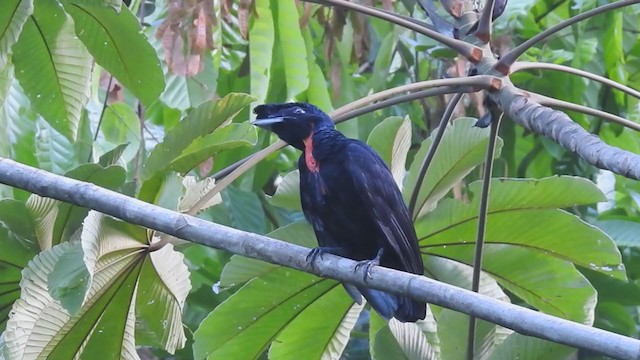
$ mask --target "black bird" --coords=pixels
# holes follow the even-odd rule
[[[307,220],[312,224],[320,247],[312,250],[307,259],[311,262],[324,253],[330,253],[360,261],[359,266],[365,266],[365,281],[372,266],[377,265],[422,275],[424,270],[416,235],[407,207],[389,169],[380,157],[366,143],[348,138],[336,130],[330,117],[314,106],[306,103],[264,104],[255,108],[257,119],[253,124],[273,132],[285,141],[303,152],[298,161],[302,209]],[[425,317],[427,304],[406,297],[364,287],[344,284],[346,290],[356,302],[362,303],[362,295],[380,315],[387,319],[394,317],[403,322],[414,322]]]

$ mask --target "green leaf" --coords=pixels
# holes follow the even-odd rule
[[[232,93],[219,100],[215,101],[209,101],[194,109],[178,124],[169,130],[161,143],[157,145],[151,153],[144,166],[142,174],[142,180],[148,180],[157,173],[163,171],[195,140],[211,133],[220,126],[231,119],[247,105],[255,99],[249,95],[237,93]]]
[[[270,79],[270,72],[275,35],[273,19],[272,13],[270,7],[270,1],[259,1],[255,3],[255,15],[254,20],[249,32],[249,36],[251,40],[249,43],[250,83],[250,93],[255,96],[258,104],[264,103],[269,85]]]
[[[475,119],[461,118],[454,121],[445,131],[443,138],[423,181],[420,189],[414,216],[433,210],[437,203],[452,187],[477,166],[484,161],[489,138],[489,128],[482,129],[474,126]],[[415,186],[420,169],[421,163],[431,145],[432,137],[428,137],[422,144],[411,165],[407,179],[404,194],[405,201],[408,203]],[[496,145],[495,158],[499,157],[503,141],[499,139]]]
[[[603,42],[604,47],[601,53],[603,55],[605,67],[607,71],[607,75],[610,79],[622,84],[626,84],[628,75],[625,69],[625,52],[623,48],[623,35],[625,31],[623,27],[623,11],[615,11],[606,13],[605,31],[603,33]],[[625,102],[625,94],[616,90],[613,94],[617,102],[620,106],[624,106]]]
[[[282,53],[287,91],[287,100],[294,100],[296,96],[306,90],[309,86],[309,71],[307,59],[307,53],[300,50],[306,48],[299,24],[299,14],[294,0],[281,0],[277,2],[278,14],[278,32]]]
[[[0,4],[0,68],[6,68],[8,61],[8,55],[13,44],[17,41],[23,26],[33,11],[33,0],[3,0]]]
[[[71,142],[64,136],[53,128],[50,124],[39,120],[36,124],[37,133],[35,147],[36,145],[36,153],[40,167],[44,170],[60,174],[68,171],[78,164],[75,150]]]
[[[316,58],[314,54],[313,39],[309,28],[305,27],[302,31],[302,33],[307,50],[307,58],[309,70],[309,84],[306,95],[307,97],[307,101],[317,106],[325,112],[330,112],[333,108],[328,85],[325,76],[320,67],[316,62]]]
[[[378,124],[372,131],[369,136],[367,142],[382,158],[390,169],[396,182],[401,189],[406,171],[405,164],[408,152],[411,145],[411,120],[399,117],[389,117]]]
[[[34,13],[27,21],[18,40],[13,47],[13,62],[15,66],[15,75],[30,100],[33,107],[51,126],[70,140],[75,139],[82,109],[89,97],[89,87],[91,72],[91,57],[74,33],[71,20],[56,2],[45,0],[36,0]]]
[[[280,267],[257,278],[253,279],[220,305],[203,320],[194,334],[194,359],[216,359],[237,358],[246,359],[257,358],[283,329],[299,314],[324,295],[329,294],[339,283],[287,268]]]
[[[119,160],[126,149],[130,143],[125,143],[117,146],[111,150],[102,155],[98,160],[98,164],[103,167],[106,167],[117,164]]]
[[[493,360],[511,360],[515,359],[524,360],[555,359],[562,359],[566,358],[576,350],[560,344],[516,333],[512,333],[505,342],[497,347],[488,359]]]
[[[284,177],[278,186],[274,195],[270,199],[270,204],[298,211],[302,211],[301,205],[299,185],[299,170],[293,170],[284,176]]]
[[[217,129],[205,136],[196,139],[176,158],[172,162],[170,166],[171,169],[182,174],[185,174],[203,161],[214,156],[219,152],[245,146],[252,146],[256,144],[258,139],[255,127],[246,121],[245,123],[233,123]]]
[[[4,227],[0,226],[0,256],[0,332],[4,331],[9,314],[11,310],[11,304],[20,297],[20,288],[19,284],[22,278],[21,271],[36,254],[38,250],[37,245],[25,241],[18,238]],[[4,208],[5,203],[1,203],[0,208]]]
[[[168,244],[159,250],[151,253],[143,265],[138,284],[138,297],[136,303],[136,337],[151,339],[150,343],[155,346],[160,347],[173,355],[177,349],[183,348],[186,342],[186,337],[182,321],[182,316],[187,296],[191,290],[190,273],[184,262],[184,255],[174,250],[172,244]]]
[[[545,255],[572,262],[578,265],[595,270],[620,279],[626,278],[620,255],[615,243],[604,233],[595,227],[589,225],[576,216],[555,208],[589,204],[604,200],[604,196],[595,184],[584,178],[570,177],[553,177],[538,180],[530,179],[492,179],[485,243],[490,244],[509,244],[532,250],[536,250]],[[478,212],[482,182],[478,181],[469,185],[469,196],[472,200],[468,204],[452,199],[446,199],[433,211],[416,221],[416,230],[422,249],[428,249],[439,247],[472,247],[476,237]],[[544,224],[544,226],[534,226],[530,224]],[[569,238],[573,241],[557,241]]]
[[[311,304],[282,331],[273,342],[269,350],[269,358],[275,360],[289,359],[293,360],[302,359],[319,359],[323,358],[336,359],[340,358],[350,338],[351,333],[362,310],[364,305],[355,304],[345,293],[341,286],[336,286],[325,295],[319,298]],[[327,318],[327,314],[333,315]]]
[[[586,324],[592,324],[596,299],[596,291],[586,279],[571,263],[552,257],[540,252],[510,245],[486,244],[484,250],[483,270],[495,278],[502,287],[516,295],[535,308],[546,313]],[[439,256],[468,264],[473,262],[475,246],[471,245],[435,247],[421,250],[426,255]],[[568,287],[571,291],[567,292]]]
[[[105,110],[102,119],[102,124],[100,129],[106,140],[112,144],[119,145],[126,143],[132,144],[123,153],[124,160],[129,162],[135,157],[139,150],[142,136],[140,126],[140,120],[134,110],[128,104],[122,103],[116,103],[108,106]]]
[[[242,284],[252,279],[263,275],[280,266],[274,264],[259,260],[244,257],[237,255],[233,255],[230,260],[225,266],[220,277],[220,286],[223,288]],[[317,242],[312,228],[307,222],[296,222],[279,228],[268,234],[269,237],[289,242],[295,244],[311,248],[317,246]]]
[[[640,247],[640,224],[636,222],[624,220],[602,220],[594,222],[594,225],[601,229],[609,235],[615,241],[618,246],[635,247]]]
[[[56,300],[72,315],[76,314],[80,308],[89,285],[89,274],[83,261],[84,254],[79,242],[61,252],[59,260],[55,264],[51,273],[48,274],[48,279],[47,283],[50,295]]]
[[[158,57],[155,51],[141,30],[141,27],[135,15],[125,6],[119,13],[110,8],[87,5],[85,1],[68,0],[64,2],[66,11],[73,17],[75,24],[75,31],[80,39],[85,45],[98,63],[103,67],[147,106],[158,99],[165,86],[163,74]]]
[[[372,74],[368,84],[371,89],[376,90],[380,90],[387,87],[387,78],[391,64],[392,59],[394,52],[397,39],[397,35],[394,30],[384,36],[384,38],[381,43],[375,58]]]
[[[20,239],[35,244],[37,239],[31,214],[24,203],[20,201],[12,199],[2,199],[0,202],[0,224],[4,225],[8,230]]]
[[[266,229],[266,217],[261,203],[256,193],[242,190],[236,186],[230,185],[225,188],[222,192],[223,205],[228,209],[230,216],[235,228],[255,233],[264,234]]]
[[[114,165],[105,168],[97,164],[83,164],[65,174],[66,177],[94,184],[111,190],[115,190],[124,184],[126,177],[126,172],[122,167]],[[64,202],[59,202],[58,206],[58,214],[55,221],[52,236],[52,241],[54,245],[67,240],[81,227],[83,220],[89,212],[89,209],[77,206]]]

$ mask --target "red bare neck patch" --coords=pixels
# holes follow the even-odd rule
[[[303,140],[305,147],[304,153],[306,165],[309,171],[315,173],[319,172],[319,164],[313,156],[313,133]]]

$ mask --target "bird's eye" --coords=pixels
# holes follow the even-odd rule
[[[294,111],[295,114],[304,114],[305,112],[304,110],[300,108],[296,108]]]

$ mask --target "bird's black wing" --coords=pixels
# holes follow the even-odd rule
[[[372,222],[378,225],[380,231],[385,234],[384,239],[386,243],[380,245],[386,248],[391,248],[401,263],[393,267],[416,274],[423,274],[423,265],[414,228],[407,208],[391,173],[382,159],[367,145],[354,139],[345,149],[343,171],[350,176],[351,181],[344,181],[351,187],[350,196],[355,197],[365,206],[364,211],[372,217]],[[395,264],[382,264],[388,266]]]

